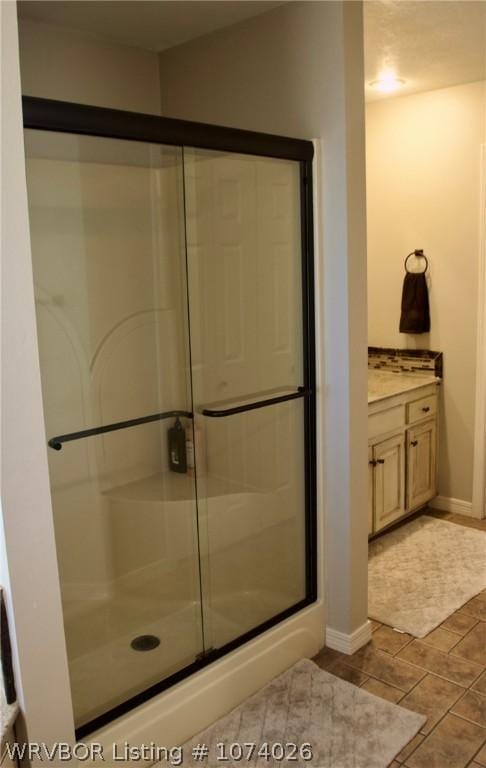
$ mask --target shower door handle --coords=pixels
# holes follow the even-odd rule
[[[49,447],[55,450],[61,450],[63,442],[68,442],[119,430],[166,419],[176,417],[192,418],[193,414],[189,411],[177,410],[163,412],[121,422],[114,423],[54,437],[48,440]]]
[[[290,393],[269,397],[254,402],[231,406],[223,407],[215,407],[217,406],[203,408],[201,412],[204,416],[215,418],[220,417],[224,417],[249,411],[267,407],[275,404],[282,403],[287,401],[309,397],[313,392],[313,390],[305,387],[298,387],[297,390]]]

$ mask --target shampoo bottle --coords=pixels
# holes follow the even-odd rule
[[[185,431],[179,418],[177,418],[175,424],[167,431],[168,437],[169,467],[172,471],[180,473],[187,473],[186,440]]]

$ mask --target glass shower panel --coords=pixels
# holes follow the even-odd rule
[[[186,222],[197,485],[206,648],[218,648],[306,599],[306,521],[302,275],[299,164],[294,161],[184,148]]]
[[[203,649],[195,489],[194,474],[168,471],[167,430],[174,425],[177,411],[182,429],[189,428],[192,405],[189,369],[185,261],[182,149],[120,140],[29,130],[25,131],[28,191],[39,345],[46,433],[50,441],[49,468],[67,647],[76,723],[78,728],[193,662]]]

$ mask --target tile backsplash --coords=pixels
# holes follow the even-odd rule
[[[443,353],[429,350],[409,349],[399,349],[375,347],[368,347],[368,367],[374,369],[379,369],[388,370],[396,372],[419,373],[424,373],[428,372],[438,377],[442,378],[443,372]]]

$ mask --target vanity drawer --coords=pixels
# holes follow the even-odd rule
[[[407,423],[410,424],[435,415],[437,411],[437,395],[430,395],[417,400],[416,400],[408,404],[407,409]]]
[[[371,438],[383,435],[403,427],[405,423],[404,405],[399,405],[388,409],[368,416],[368,437]]]

